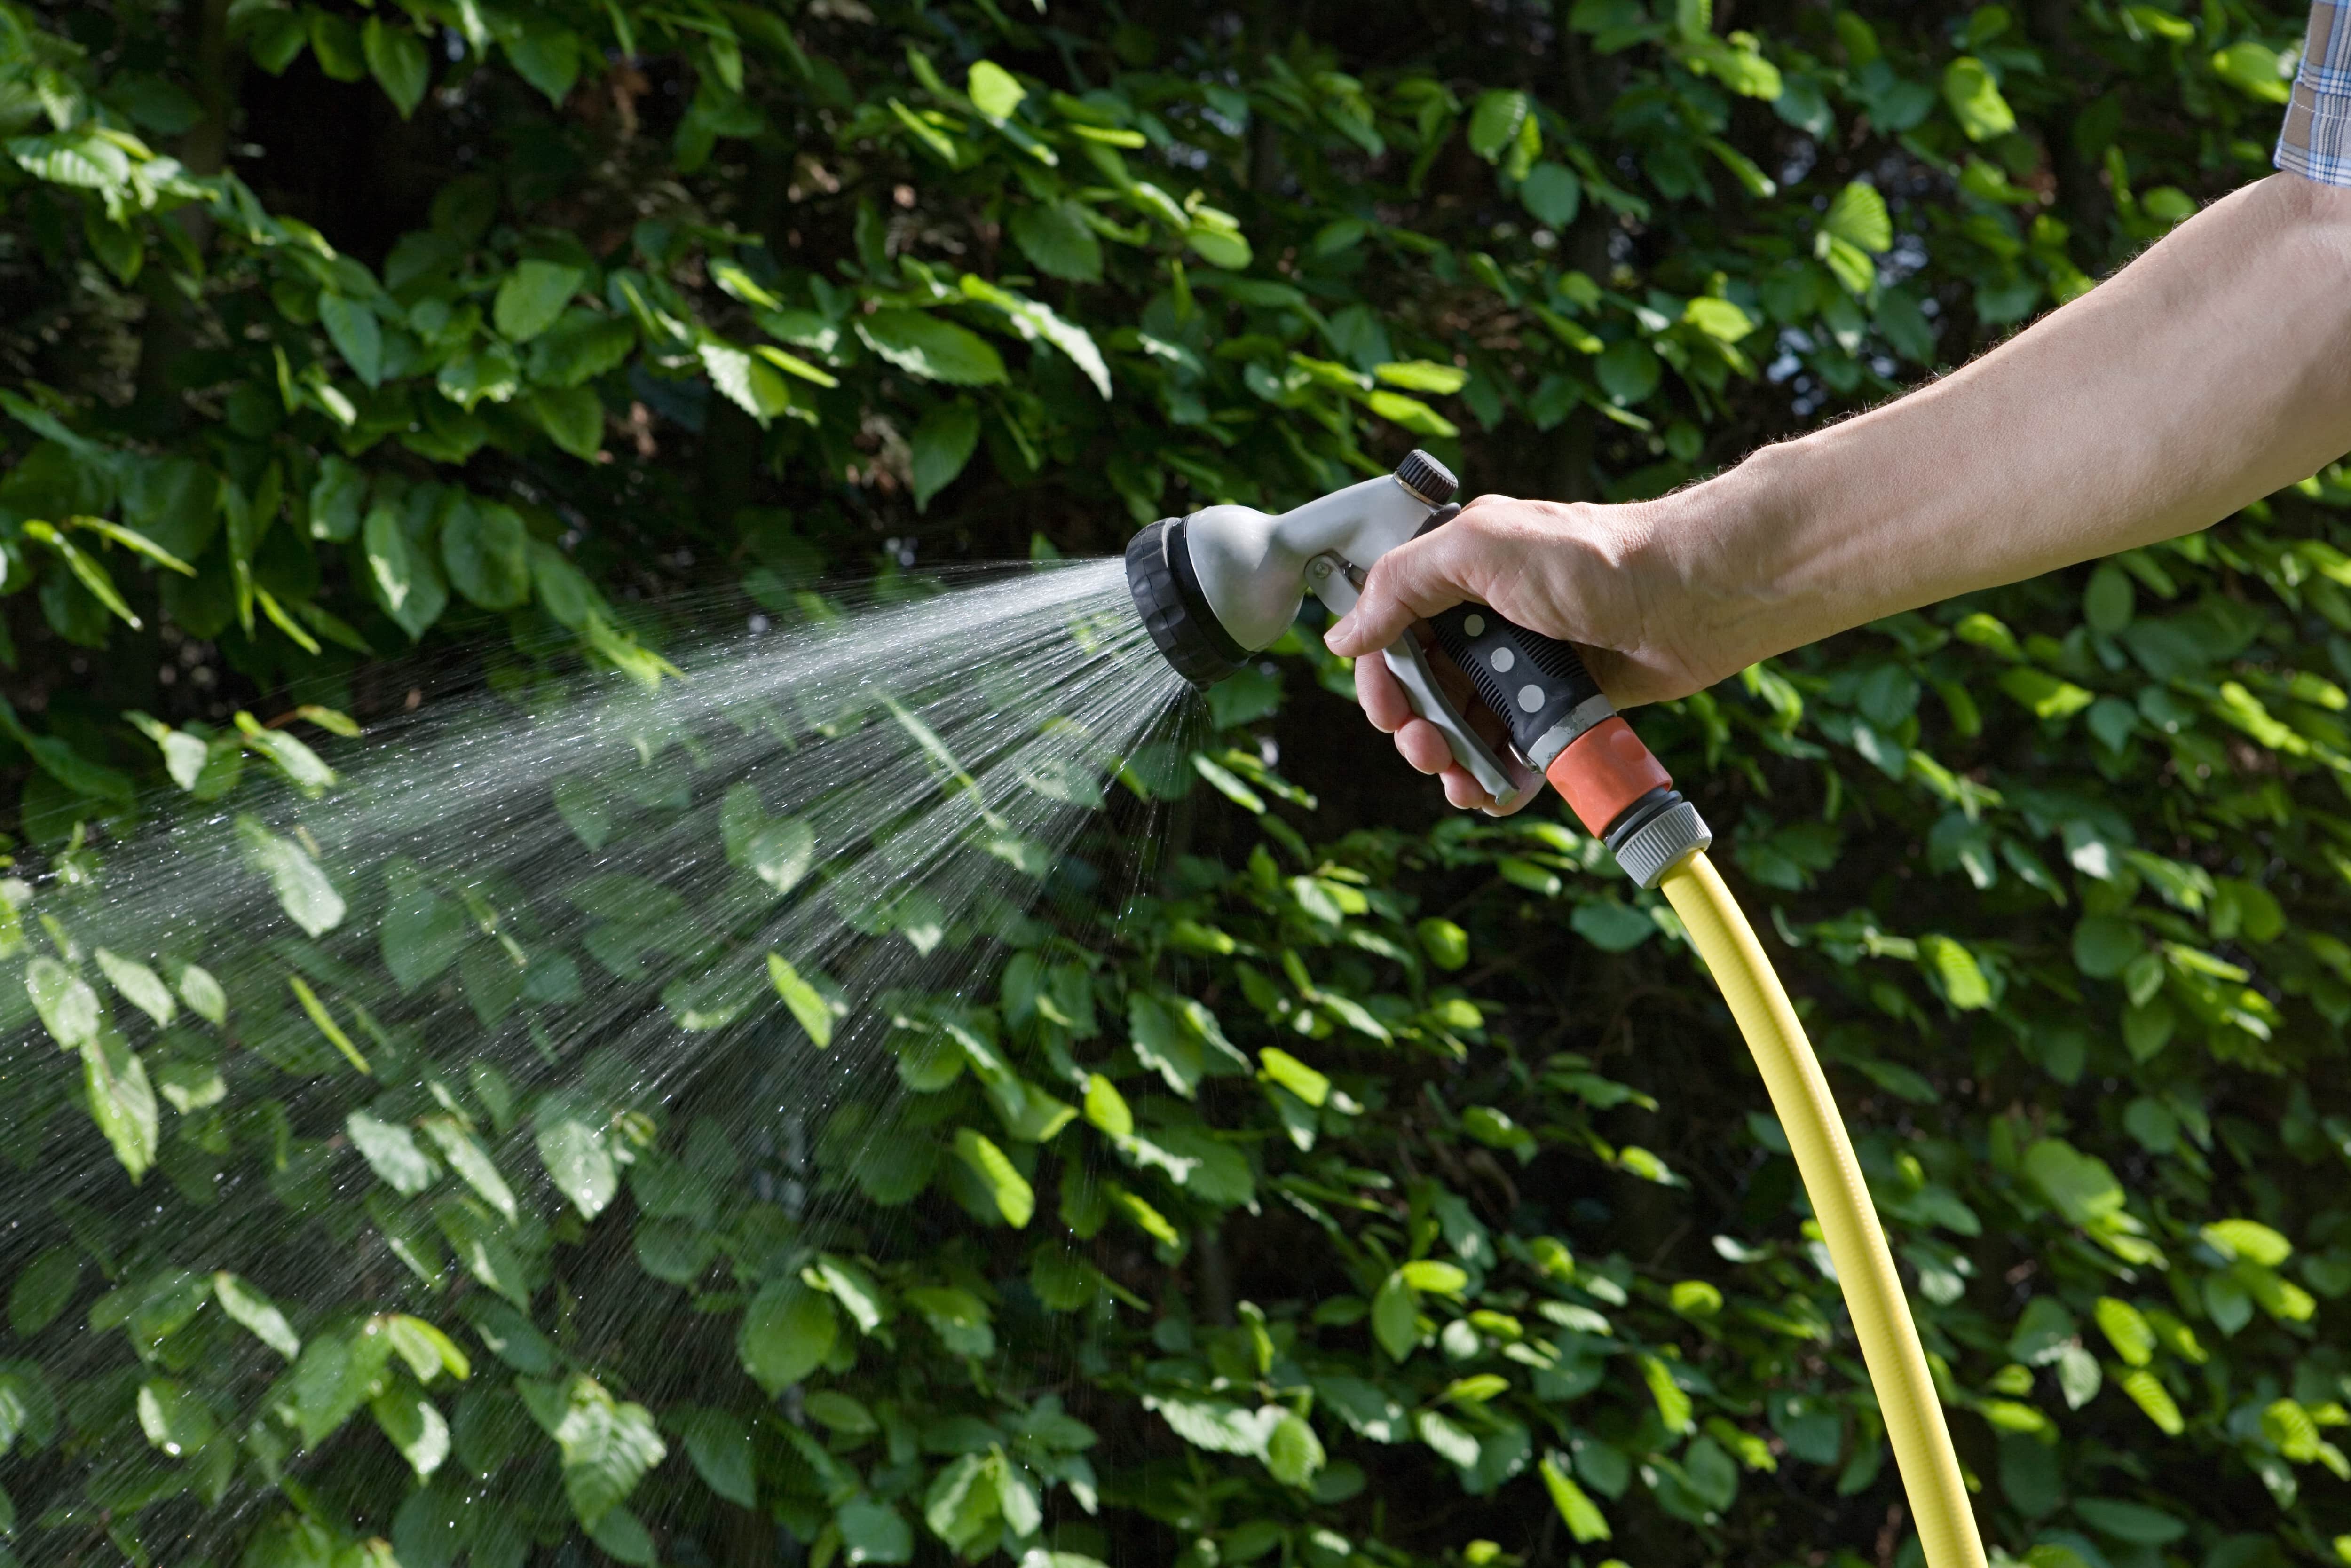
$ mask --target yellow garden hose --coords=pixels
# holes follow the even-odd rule
[[[1431,618],[1436,644],[1474,687],[1479,703],[1507,729],[1513,758],[1542,776],[1636,885],[1663,890],[1721,989],[1765,1079],[1842,1286],[1930,1568],[1985,1568],[1986,1558],[1928,1364],[1852,1145],[1797,1017],[1754,935],[1704,852],[1712,833],[1599,685],[1573,644],[1516,624],[1489,605],[1463,602]],[[1340,615],[1354,611],[1366,573],[1383,555],[1457,515],[1458,478],[1428,453],[1415,450],[1395,469],[1272,517],[1233,504],[1154,524],[1135,536],[1125,555],[1129,586],[1143,626],[1176,671],[1203,688],[1241,669],[1246,651],[1268,647],[1288,632],[1307,591]],[[1431,674],[1422,644],[1407,633],[1382,655],[1416,716],[1443,735],[1455,764],[1507,812],[1524,801],[1534,782],[1504,764]]]
[[[1757,1061],[1796,1162],[1851,1314],[1929,1568],[1985,1568],[1985,1554],[1938,1395],[1890,1253],[1853,1148],[1828,1085],[1789,998],[1747,920],[1702,850],[1674,865],[1658,883],[1715,979]]]

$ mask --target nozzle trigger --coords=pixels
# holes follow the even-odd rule
[[[1444,691],[1416,639],[1408,631],[1383,651],[1384,661],[1405,691],[1414,712],[1439,728],[1455,760],[1495,802],[1497,814],[1513,809],[1543,785],[1541,776],[1523,768],[1513,768],[1478,735]],[[1333,555],[1323,554],[1307,563],[1308,586],[1332,613],[1345,615],[1356,605],[1364,570]]]

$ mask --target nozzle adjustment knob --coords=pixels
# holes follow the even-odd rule
[[[1409,453],[1395,471],[1395,479],[1433,507],[1442,507],[1451,500],[1459,488],[1458,479],[1444,465],[1425,451],[1416,449]]]

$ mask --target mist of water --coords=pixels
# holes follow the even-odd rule
[[[415,1260],[357,1222],[381,1188],[348,1149],[357,1103],[385,1126],[415,1125],[450,1107],[516,1184],[545,1182],[519,1112],[550,1083],[643,1105],[695,1105],[766,1166],[761,1194],[813,1222],[809,1142],[816,1113],[849,1095],[884,1106],[898,1092],[893,1031],[935,1025],[987,995],[1007,948],[1071,941],[1055,924],[1061,905],[1102,908],[1149,834],[1105,830],[1118,780],[1178,758],[1184,688],[1139,628],[1115,560],[1040,568],[697,645],[674,656],[684,676],[645,692],[617,677],[587,678],[518,703],[486,692],[433,706],[372,735],[319,798],[251,782],[219,808],[162,802],[160,823],[43,880],[23,907],[30,962],[61,966],[101,999],[110,1048],[136,1051],[164,1108],[156,1169],[135,1189],[91,1140],[80,1099],[22,1092],[0,1111],[13,1214],[72,1215],[119,1247],[123,1278],[159,1266],[291,1276],[256,1249],[295,1247],[309,1223],[333,1237],[299,1298],[310,1305],[415,1289]],[[73,1070],[11,976],[0,1004],[0,1076],[18,1086],[62,1080]],[[263,1177],[221,1137],[216,1158],[183,1125],[268,1098],[284,1107],[279,1169]],[[94,1329],[44,1351],[59,1379],[84,1377],[121,1360]],[[225,1026],[199,1022],[208,974],[227,999]],[[132,1469],[159,1457],[128,1452],[92,1461]],[[176,991],[141,997],[139,967]],[[1071,856],[1086,835],[1113,864]],[[27,1260],[0,1239],[7,1274]]]

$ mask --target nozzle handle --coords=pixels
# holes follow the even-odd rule
[[[1469,678],[1482,701],[1503,720],[1520,756],[1539,772],[1574,739],[1615,713],[1573,645],[1513,623],[1486,605],[1464,604],[1432,618],[1440,647]]]
[[[1489,745],[1451,702],[1413,632],[1407,631],[1382,653],[1384,662],[1404,688],[1413,711],[1440,730],[1456,762],[1494,800],[1497,812],[1513,810],[1543,783],[1540,771],[1522,768]],[[1334,614],[1344,615],[1358,602],[1358,586],[1344,562],[1327,553],[1308,562],[1307,576],[1310,589]]]

